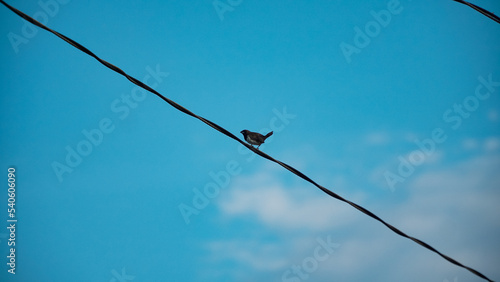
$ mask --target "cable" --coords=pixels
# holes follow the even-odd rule
[[[426,243],[418,239],[408,235],[386,222],[370,211],[361,206],[342,197],[328,189],[318,184],[306,175],[289,165],[273,158],[265,153],[246,143],[224,128],[209,120],[197,115],[151,88],[137,79],[129,75],[119,68],[108,62],[102,59],[83,46],[71,39],[49,28],[1,0],[0,2],[12,11],[29,22],[37,26],[54,34],[78,49],[92,57],[110,69],[124,76],[130,81],[156,95],[178,110],[199,120],[210,126],[216,130],[233,139],[245,146],[250,150],[262,157],[278,164],[298,176],[312,184],[330,196],[348,204],[365,214],[380,222],[397,234],[413,241],[439,255],[443,258],[452,263],[468,270],[474,274],[488,281],[493,281],[474,269],[464,265],[452,258],[438,251],[434,248]]]
[[[498,23],[500,23],[500,18],[491,12],[488,11],[480,7],[470,3],[466,1],[460,0],[452,0],[454,1],[468,6],[476,10],[486,16],[490,18]]]

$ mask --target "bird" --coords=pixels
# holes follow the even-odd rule
[[[265,135],[265,136],[259,133],[250,131],[245,129],[240,132],[241,133],[243,134],[245,141],[252,145],[257,145],[257,150],[259,147],[259,146],[265,142],[265,140],[273,134],[273,131],[272,131]]]

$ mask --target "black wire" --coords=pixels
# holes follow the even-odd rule
[[[408,235],[386,222],[370,211],[361,206],[342,197],[328,189],[318,184],[306,175],[289,165],[273,158],[265,153],[246,143],[224,128],[213,122],[195,114],[182,106],[164,96],[155,90],[133,77],[129,75],[119,68],[108,62],[100,58],[82,45],[67,37],[49,28],[1,0],[0,2],[12,11],[29,22],[37,26],[54,34],[85,53],[94,58],[110,69],[124,76],[133,83],[147,90],[161,98],[175,108],[184,113],[198,119],[227,136],[237,141],[260,156],[278,164],[305,180],[309,182],[330,196],[346,203],[350,205],[369,216],[380,222],[397,234],[403,237],[407,238],[436,253],[448,261],[456,265],[466,269],[485,280],[492,281],[484,275],[474,269],[464,265],[452,258],[438,251],[428,244],[418,239]]]
[[[473,4],[466,1],[460,0],[452,0],[454,1],[468,6],[476,10],[486,16],[490,18],[498,23],[500,23],[500,18],[491,12],[488,11],[478,6]]]

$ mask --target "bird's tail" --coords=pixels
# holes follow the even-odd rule
[[[264,136],[265,138],[266,139],[272,135],[273,133],[273,131],[270,132]]]

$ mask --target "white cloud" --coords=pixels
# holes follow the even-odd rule
[[[500,138],[496,137],[487,137],[489,138],[482,139],[468,138],[464,140],[463,139],[462,145],[464,149],[468,150],[472,150],[477,149],[481,146],[482,149],[487,152],[497,151],[500,147]]]
[[[407,132],[403,134],[403,140],[405,140],[405,141],[413,143],[416,138],[417,140],[418,134],[414,132]]]
[[[256,240],[240,240],[232,239],[234,240],[224,241],[223,240],[210,242],[205,246],[212,254],[211,258],[215,260],[235,260],[246,265],[255,270],[260,271],[272,271],[282,269],[286,264],[286,260],[279,254],[283,252],[281,244],[276,244],[268,243]]]
[[[483,154],[446,168],[431,170],[421,173],[407,188],[410,194],[408,200],[395,207],[394,225],[408,234],[424,240],[439,250],[465,264],[471,266],[489,275],[500,275],[500,272],[493,262],[498,262],[500,258],[498,254],[500,233],[500,209],[498,204],[500,200],[500,194],[497,189],[500,185],[500,175],[497,171],[500,167],[500,156],[492,154]]]
[[[310,255],[314,247],[314,239],[320,234],[330,234],[341,247],[311,275],[310,281],[336,280],[343,281],[441,281],[458,276],[460,282],[476,279],[474,275],[445,261],[440,257],[409,240],[398,236],[377,222],[368,218],[349,206],[331,198],[307,184],[298,186],[286,184],[276,171],[265,169],[252,175],[236,177],[227,193],[221,196],[217,203],[223,219],[243,221],[249,224],[249,229],[258,229],[260,234],[274,234],[278,239],[268,240],[249,235],[212,242],[207,245],[215,260],[228,259],[245,269],[238,272],[250,273],[274,280],[293,264],[298,263]],[[500,155],[485,151],[484,154],[446,167],[440,163],[415,175],[413,180],[385,198],[374,195],[351,196],[347,198],[368,208],[407,234],[419,238],[446,254],[494,278],[500,275],[497,265],[499,259],[500,215],[498,186],[500,188]]]
[[[341,202],[335,200],[327,196],[312,185],[305,185],[301,187],[286,187],[276,178],[271,174],[266,172],[261,172],[254,175],[235,178],[226,196],[221,198],[218,205],[222,212],[229,217],[242,216],[252,216],[258,219],[259,222],[271,228],[294,229],[323,230],[344,224],[352,220],[356,215],[349,206]]]
[[[500,156],[497,154],[484,154],[462,162],[448,168],[444,168],[437,170],[426,171],[417,177],[408,188],[411,192],[411,196],[410,207],[413,207],[413,213],[429,211],[436,212],[440,212],[447,217],[446,220],[450,220],[462,212],[464,217],[471,213],[481,214],[486,226],[497,225],[495,220],[500,214],[500,209],[498,205],[500,198],[497,188],[500,187],[500,174],[497,172],[500,167]],[[489,219],[493,221],[488,224],[486,223]],[[424,205],[428,209],[421,210]]]
[[[494,151],[500,148],[500,139],[495,137],[489,137],[491,138],[487,138],[484,143],[484,147],[486,151]]]
[[[405,233],[420,239],[446,254],[494,279],[500,275],[498,267],[500,244],[500,223],[498,219],[500,215],[500,194],[498,190],[500,186],[500,155],[486,153],[447,167],[440,167],[420,173],[410,184],[395,193],[408,194],[399,201],[384,202],[383,209],[372,209],[376,214]],[[398,236],[375,222],[378,226],[365,233],[369,225],[355,227],[349,226],[354,232],[347,238],[339,240],[342,246],[337,255],[328,262],[329,266],[323,272],[322,277],[335,277],[339,280],[364,281],[441,281],[459,276],[459,281],[483,281],[469,272],[456,266],[409,240]],[[364,224],[360,221],[354,224]]]
[[[312,185],[305,184],[300,186],[286,185],[282,182],[281,174],[266,167],[261,171],[253,175],[235,177],[228,192],[219,199],[217,204],[221,212],[222,222],[227,222],[228,219],[238,221],[245,221],[248,227],[252,234],[247,234],[226,240],[209,241],[206,246],[210,253],[211,262],[231,261],[238,264],[241,272],[252,273],[253,280],[273,280],[280,279],[284,272],[295,264],[301,264],[304,258],[311,256],[317,244],[316,238],[329,236],[331,230],[350,224],[361,218],[361,214],[345,204],[327,196]],[[237,274],[233,274],[232,280],[245,281]],[[263,234],[273,234],[274,239],[259,237]],[[337,178],[333,178],[332,182],[343,183]],[[262,279],[257,279],[257,275],[264,275]],[[335,236],[330,237],[335,240]]]
[[[462,145],[464,149],[469,150],[473,150],[477,148],[478,147],[478,143],[477,139],[473,138],[468,138],[464,140],[463,139]]]

